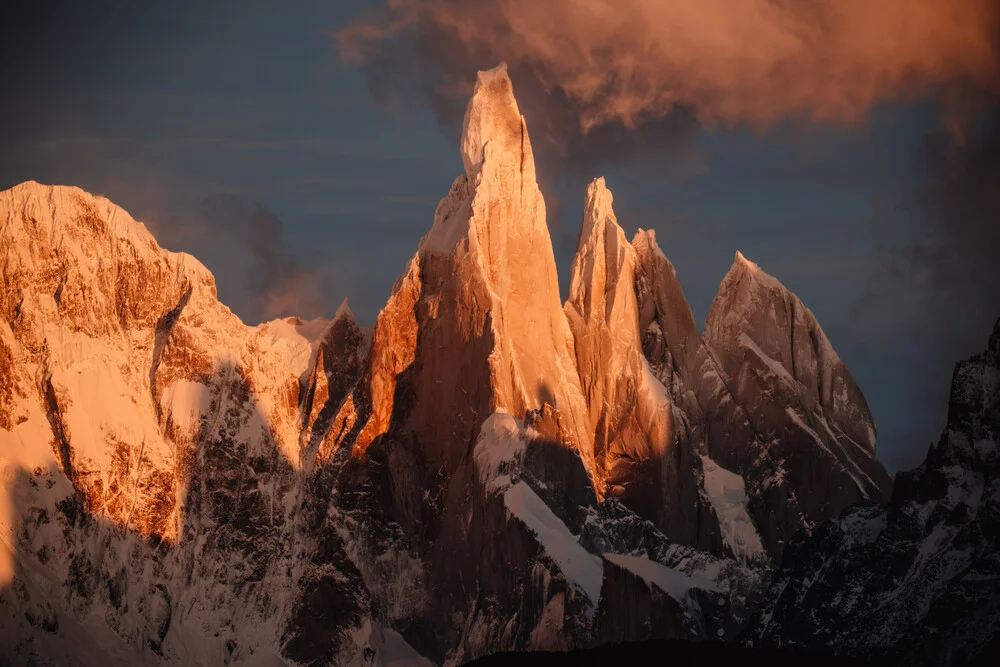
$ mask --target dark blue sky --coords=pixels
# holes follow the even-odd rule
[[[303,315],[331,314],[346,296],[362,322],[371,324],[461,166],[454,128],[443,128],[418,97],[402,94],[391,108],[373,104],[363,73],[339,63],[332,33],[371,3],[328,1],[286,3],[247,2],[149,4],[98,2],[81,7],[56,2],[23,9],[4,28],[1,189],[25,180],[74,185],[108,197],[148,224],[165,247],[195,253],[216,275],[222,299],[251,324],[265,312],[261,294],[276,281],[317,286],[297,303]],[[879,427],[879,456],[890,470],[916,465],[943,427],[951,369],[957,359],[982,349],[996,313],[970,312],[960,299],[911,278],[910,244],[928,233],[920,195],[927,179],[925,154],[928,138],[942,129],[928,104],[876,109],[866,123],[853,127],[784,126],[762,135],[743,129],[701,129],[684,159],[610,160],[589,174],[547,174],[548,191],[559,199],[558,218],[550,223],[562,276],[566,278],[582,213],[582,179],[605,175],[614,193],[619,220],[629,235],[639,226],[657,229],[659,242],[677,268],[697,320],[702,321],[737,248],[780,279],[811,308],[865,392]],[[258,205],[272,215],[252,215]]]

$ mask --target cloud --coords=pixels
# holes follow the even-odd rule
[[[540,174],[558,174],[586,183],[599,171],[596,167],[626,157],[660,166],[682,164],[694,154],[693,146],[698,126],[693,116],[679,104],[638,127],[625,128],[613,123],[589,126],[587,134],[580,131],[586,107],[570,89],[554,84],[549,72],[529,57],[519,58],[508,48],[483,37],[504,23],[504,3],[475,0],[468,2],[423,2],[389,0],[381,16],[358,20],[336,34],[344,61],[361,63],[375,102],[388,107],[403,107],[414,93],[432,109],[439,123],[457,133],[461,127],[467,101],[472,92],[476,70],[491,68],[504,59],[517,91],[519,107],[528,120]],[[565,3],[556,2],[551,11],[572,9]],[[547,195],[554,189],[547,183],[541,184]]]
[[[878,103],[934,97],[959,126],[963,108],[958,102],[968,90],[997,91],[1000,7],[992,0],[582,0],[384,0],[378,10],[355,20],[335,34],[342,60],[361,66],[375,102],[388,107],[408,108],[415,97],[431,108],[440,124],[458,134],[477,71],[505,61],[517,92],[519,107],[527,119],[553,234],[573,226],[560,192],[568,181],[572,198],[594,177],[624,163],[674,179],[706,173],[711,158],[697,142],[700,127],[739,126],[763,132],[784,121],[857,124]]]
[[[422,89],[444,123],[454,123],[472,84],[471,70],[507,60],[518,89],[553,97],[549,103],[532,104],[555,128],[564,126],[567,116],[583,134],[610,123],[632,128],[647,125],[681,110],[693,114],[700,123],[767,127],[787,117],[828,122],[854,122],[863,118],[871,107],[881,102],[920,97],[940,88],[994,86],[996,77],[997,24],[1000,11],[992,0],[581,0],[386,0],[380,12],[355,21],[336,34],[342,57],[364,65],[377,98],[389,97],[403,74]]]
[[[255,319],[261,321],[294,315],[310,317],[318,315],[329,309],[330,276],[319,268],[304,268],[289,250],[284,237],[284,223],[277,215],[259,204],[248,206],[238,195],[222,194],[207,198],[201,204],[198,217],[202,219],[198,229],[207,230],[214,229],[216,238],[223,231],[220,241],[238,247],[242,240],[246,245],[244,284],[250,303],[249,314]]]
[[[877,398],[898,416],[888,437],[897,464],[908,468],[922,459],[927,443],[936,440],[945,422],[950,378],[956,362],[982,351],[1000,311],[1000,279],[996,267],[1000,249],[1000,104],[996,101],[972,122],[966,120],[962,133],[948,127],[927,137],[921,156],[923,177],[895,211],[878,202],[873,211],[876,229],[892,230],[894,237],[883,236],[879,268],[869,276],[868,291],[855,300],[850,325],[857,341],[875,342],[883,357],[888,355],[895,370],[894,392],[884,392]],[[903,232],[886,218],[897,213],[909,222],[909,229]]]
[[[216,277],[221,300],[250,324],[293,315],[308,318],[330,314],[332,303],[339,303],[337,288],[338,282],[333,266],[304,266],[295,256],[285,241],[284,223],[276,214],[259,204],[249,204],[239,195],[223,193],[206,197],[189,213],[152,224],[154,233],[163,246],[191,252],[208,266]]]
[[[991,321],[1000,315],[1000,275],[997,268],[997,259],[1000,255],[1000,104],[971,128],[966,127],[960,135],[941,133],[928,137],[926,148],[926,178],[920,194],[927,216],[926,234],[905,249],[902,259],[907,268],[931,287],[961,302],[970,313]]]
[[[950,364],[981,349],[1000,311],[1000,282],[997,271],[997,258],[1000,254],[1000,100],[995,100],[986,111],[972,121],[966,120],[960,134],[949,128],[926,136],[921,156],[922,176],[914,191],[907,194],[903,214],[913,222],[908,236],[886,243],[882,249],[882,266],[871,291],[856,306],[858,315],[873,316],[890,299],[900,300],[902,294],[913,302],[924,333],[945,344]],[[878,206],[875,211],[876,223],[883,214]]]

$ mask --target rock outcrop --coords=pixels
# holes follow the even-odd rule
[[[727,501],[724,493],[711,495],[706,492],[705,464],[712,471],[745,471],[763,455],[756,436],[742,408],[732,397],[713,353],[701,338],[673,266],[660,249],[653,231],[639,230],[633,240],[639,268],[634,281],[639,307],[639,329],[642,333],[642,350],[653,373],[669,391],[672,411],[674,451],[670,481],[665,490],[665,502],[674,510],[672,520],[662,529],[678,542],[716,551],[725,550],[742,558],[759,559],[764,556],[757,530],[750,521],[730,522],[733,511],[746,513],[747,498],[732,497],[735,503]],[[759,496],[753,494],[749,507],[756,510]],[[765,535],[768,525],[755,516]]]
[[[561,491],[551,502],[565,520],[580,514],[579,506],[595,503],[593,438],[573,352],[573,339],[561,305],[554,256],[546,225],[544,203],[536,182],[531,145],[504,66],[480,74],[466,114],[461,148],[465,170],[438,206],[433,224],[376,322],[367,369],[335,423],[349,424],[338,447],[352,452],[339,493],[381,499],[383,524],[400,526],[404,540],[426,567],[434,617],[450,619],[457,614],[467,618],[466,627],[438,626],[429,629],[441,644],[460,647],[461,655],[471,657],[500,646],[536,646],[543,631],[535,627],[572,602],[554,589],[533,597],[510,585],[512,572],[530,572],[538,549],[507,507],[477,486],[473,454],[488,416],[506,414],[530,427],[525,464],[547,488]],[[516,612],[521,620],[520,628],[507,628],[507,618]],[[504,534],[512,544],[497,544],[497,534]]]
[[[860,392],[812,316],[795,296],[740,255],[721,286],[710,312],[704,340],[700,335],[673,267],[659,248],[654,232],[640,230],[632,240],[640,265],[636,280],[644,352],[655,374],[671,390],[676,440],[687,442],[677,450],[691,460],[681,464],[704,476],[696,457],[707,457],[711,469],[739,475],[744,484],[745,506],[753,522],[720,523],[727,547],[746,557],[760,557],[759,543],[775,558],[792,535],[838,513],[855,502],[884,499],[891,482],[869,448],[856,446],[842,429],[835,437],[829,423],[843,423],[850,433],[862,432],[868,443],[871,418]],[[711,530],[686,537],[687,543],[710,547]],[[810,470],[835,473],[831,479],[807,479]],[[801,383],[783,363],[809,379]],[[798,330],[788,325],[789,317],[799,321]],[[712,525],[688,520],[680,525]]]

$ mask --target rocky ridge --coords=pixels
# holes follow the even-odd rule
[[[1000,323],[998,319],[985,351],[956,366],[952,381],[946,430],[917,469],[898,474],[891,500],[883,505],[852,508],[816,529],[810,538],[797,538],[787,548],[780,568],[747,638],[757,645],[813,647],[831,647],[839,653],[877,658],[884,664],[917,665],[960,664],[996,650],[1000,633],[1000,541],[1000,458],[997,443],[1000,438]]]

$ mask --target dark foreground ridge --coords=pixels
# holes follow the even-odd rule
[[[731,666],[735,664],[766,665],[770,667],[796,666],[823,667],[860,667],[876,664],[861,659],[831,655],[814,651],[752,648],[733,643],[677,641],[662,641],[631,642],[563,653],[549,652],[509,652],[489,656],[467,663],[468,667],[503,667],[507,665],[556,667],[564,665],[659,665],[708,667],[716,665]]]
[[[567,652],[507,652],[488,656],[466,663],[467,667],[504,667],[508,665],[554,667],[588,665],[670,665],[674,667],[694,666],[701,667],[731,667],[735,664],[775,667],[864,667],[887,664],[883,657],[864,658],[832,654],[824,651],[795,649],[755,648],[736,643],[708,642],[695,642],[679,640],[655,640],[640,642],[630,642]],[[996,638],[973,660],[957,659],[950,663],[952,667],[993,667],[1000,652],[1000,638]]]

